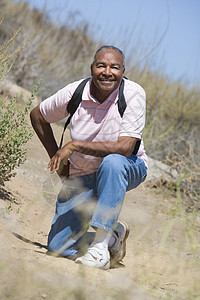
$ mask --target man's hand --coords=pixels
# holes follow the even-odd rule
[[[59,168],[61,167],[62,169],[62,164],[66,165],[68,164],[68,160],[71,155],[72,154],[74,150],[72,144],[72,142],[68,142],[70,143],[65,144],[61,149],[56,152],[56,153],[51,159],[47,167],[50,169],[50,173],[53,174],[57,170],[59,174]]]

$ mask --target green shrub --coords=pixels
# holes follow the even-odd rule
[[[7,103],[9,104],[4,103],[0,108],[0,184],[2,184],[16,174],[12,172],[14,169],[25,161],[26,157],[25,155],[28,149],[24,148],[24,144],[30,139],[33,134],[33,132],[30,127],[28,121],[26,120],[26,116],[29,110],[30,105],[32,101],[32,98],[30,99],[28,104],[22,109],[17,109],[16,100],[17,99],[13,98]]]
[[[33,133],[26,117],[35,94],[37,89],[37,86],[34,92],[30,98],[27,104],[25,104],[23,108],[19,108],[15,97],[10,100],[7,97],[0,106],[0,184],[3,185],[5,181],[9,180],[13,175],[14,177],[16,173],[13,172],[14,168],[18,166],[24,162],[26,158],[26,153],[28,149],[24,148],[24,144],[30,139]],[[0,51],[0,84],[2,84],[2,81],[7,75],[11,69],[18,55],[26,45],[14,51],[11,50],[11,45],[17,35],[19,31],[17,31],[12,37],[1,46]],[[0,24],[2,23],[4,16],[0,17]]]

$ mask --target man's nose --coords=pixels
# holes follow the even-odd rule
[[[104,70],[104,74],[107,76],[111,76],[112,75],[110,66],[107,66]]]

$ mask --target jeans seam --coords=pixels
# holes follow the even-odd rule
[[[90,223],[91,228],[92,227],[95,227],[106,230],[106,231],[111,232],[112,232],[112,228],[108,227],[110,226],[105,226],[97,222],[93,221]]]
[[[146,168],[145,164],[144,164],[144,167],[145,167],[145,174],[142,177],[142,179],[145,178],[147,176],[147,168]],[[144,163],[144,162],[143,162]]]

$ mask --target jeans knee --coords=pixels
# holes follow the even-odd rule
[[[104,170],[108,172],[111,171],[117,174],[118,174],[124,171],[125,169],[125,163],[126,157],[123,156],[118,154],[110,154],[103,158],[103,159],[99,168]]]

